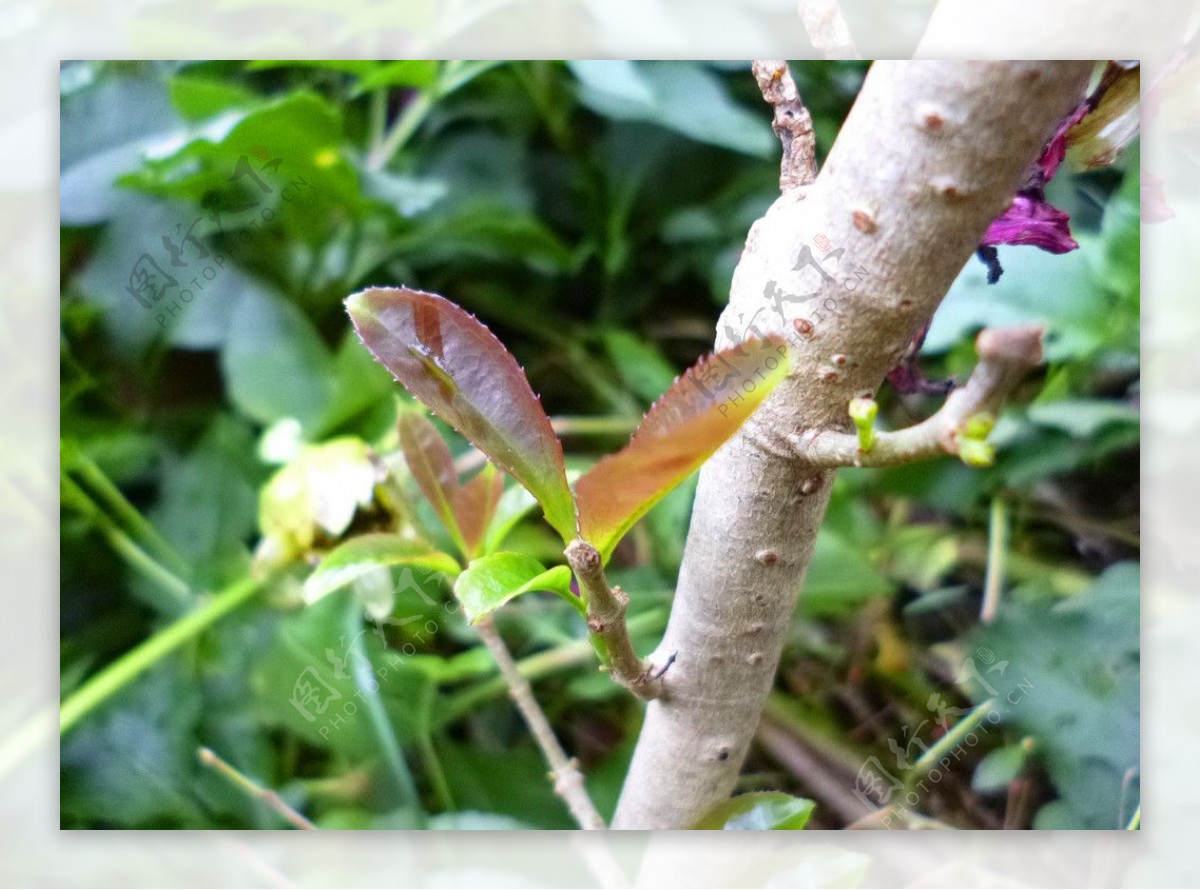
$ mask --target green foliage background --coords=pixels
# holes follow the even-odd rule
[[[300,446],[348,436],[394,451],[396,406],[407,400],[351,334],[340,301],[363,286],[404,284],[444,294],[478,315],[518,357],[566,439],[570,469],[616,448],[674,376],[708,348],[747,229],[777,194],[777,146],[746,63],[346,62],[65,63],[62,70],[61,166],[62,694],[218,591],[251,575],[261,487]],[[972,336],[983,325],[1036,318],[1049,325],[1048,367],[1024,388],[996,430],[997,465],[975,471],[949,459],[894,470],[842,472],[765,719],[849,792],[869,757],[898,774],[896,748],[915,754],[944,734],[933,699],[961,711],[996,694],[957,680],[963,659],[986,651],[1007,669],[983,675],[1002,697],[1024,681],[1022,701],[923,799],[920,810],[955,827],[1123,827],[1138,807],[1138,491],[1139,183],[1136,145],[1113,169],[1056,178],[1049,198],[1071,212],[1080,250],[1057,258],[1029,248],[1000,248],[1006,275],[988,288],[981,265],[968,264],[937,317],[924,349],[928,373],[963,376],[973,363]],[[361,608],[344,593],[304,607],[297,591],[309,569],[302,562],[267,582],[256,596],[90,713],[62,741],[62,826],[76,828],[280,827],[277,816],[197,761],[204,744],[326,827],[495,827],[567,828],[571,823],[486,654],[442,590],[399,598],[392,616],[417,620],[355,642],[374,665],[395,664],[372,696],[355,676],[330,682],[362,706],[333,728],[305,720],[292,703],[293,683],[311,665],[326,671],[362,630]],[[547,594],[510,603],[498,618],[566,747],[580,758],[598,806],[611,811],[636,736],[640,706],[599,672],[573,609]],[[683,548],[692,484],[660,503],[617,552],[612,579],[631,592],[635,643],[648,652],[662,627]],[[823,153],[831,144],[866,71],[859,63],[794,64]],[[782,789],[817,800],[812,827],[841,827],[850,815],[790,772],[777,747],[762,746],[745,768],[742,790]],[[193,293],[142,307],[126,288],[144,253]],[[1006,527],[1000,618],[984,628],[977,620],[990,534]],[[552,532],[532,516],[517,524],[510,544],[549,565],[562,561]],[[884,393],[884,420],[895,427],[928,413],[936,403]],[[406,774],[415,777],[421,813],[404,791]],[[173,267],[169,247],[194,233]],[[199,271],[223,256],[211,279]]]

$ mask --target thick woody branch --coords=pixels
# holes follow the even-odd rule
[[[818,178],[809,186],[791,184],[749,232],[718,328],[717,348],[732,345],[754,332],[783,334],[794,346],[791,374],[700,471],[688,538],[667,630],[651,661],[678,655],[668,677],[667,695],[650,702],[612,826],[619,829],[682,828],[693,824],[732,792],[771,687],[836,473],[799,459],[788,437],[798,430],[842,428],[851,399],[876,389],[904,355],[976,248],[991,221],[1006,208],[1047,139],[1084,94],[1092,65],[1086,62],[878,62],[873,65]],[[768,98],[787,100],[787,88],[760,63],[755,74],[767,73]],[[989,391],[1005,388],[981,377],[978,385]]]
[[[1030,370],[1041,362],[1043,328],[1037,324],[984,330],[976,342],[979,361],[967,383],[950,394],[940,410],[921,423],[895,432],[876,433],[870,450],[863,451],[858,437],[837,431],[815,429],[790,436],[789,441],[801,459],[815,467],[888,467],[945,454],[962,456],[964,435],[972,419],[996,415],[1008,395]]]
[[[811,184],[817,177],[816,146],[811,117],[803,103],[785,60],[753,60],[753,71],[763,97],[774,109],[773,129],[782,144],[780,187],[784,193],[799,186]]]
[[[625,619],[629,597],[618,587],[610,587],[605,576],[601,556],[591,544],[580,539],[572,542],[564,552],[578,581],[587,606],[587,623],[589,631],[606,658],[606,665],[614,678],[640,699],[647,700],[658,697],[662,692],[661,673],[657,673],[635,653]]]
[[[560,745],[548,720],[538,704],[528,681],[520,671],[490,618],[486,618],[477,624],[478,633],[489,650],[503,678],[509,687],[510,694],[550,767],[556,793],[563,799],[580,827],[586,830],[602,830],[606,828],[605,822],[590,799],[576,761],[568,756]]]

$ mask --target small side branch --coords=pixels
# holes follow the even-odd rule
[[[242,793],[261,802],[294,827],[301,830],[318,830],[317,826],[292,807],[275,791],[265,788],[238,770],[210,749],[202,746],[198,751],[198,760],[205,766],[214,770]]]
[[[811,116],[804,105],[786,62],[782,60],[753,60],[753,71],[763,97],[774,109],[773,129],[782,144],[780,187],[783,193],[800,186],[811,184],[817,177],[816,148]]]
[[[537,702],[530,684],[520,671],[490,618],[486,618],[476,625],[479,634],[490,652],[510,690],[510,694],[550,767],[555,791],[563,800],[581,828],[587,830],[604,830],[606,825],[590,798],[575,760],[568,757],[558,741],[550,724]]]
[[[977,339],[978,363],[967,383],[950,394],[939,411],[923,422],[899,431],[875,434],[871,450],[862,450],[859,436],[834,431],[812,430],[789,436],[789,441],[798,456],[818,467],[889,467],[946,453],[970,459],[964,449],[969,443],[980,444],[979,439],[968,435],[971,425],[977,422],[990,423],[1009,394],[1031,369],[1041,363],[1043,328],[1037,324],[984,330]]]
[[[610,587],[604,574],[602,558],[596,548],[579,538],[568,546],[565,553],[587,603],[587,622],[589,630],[606,659],[606,665],[614,678],[640,699],[649,700],[662,695],[661,672],[655,672],[635,653],[625,619],[629,597],[618,587]]]

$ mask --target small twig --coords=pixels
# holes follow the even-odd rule
[[[81,720],[159,661],[206,630],[223,617],[247,602],[261,589],[274,581],[274,575],[261,579],[243,578],[214,595],[202,606],[186,614],[160,630],[92,676],[63,700],[60,707],[60,737],[64,737]]]
[[[571,813],[581,827],[586,830],[602,830],[606,828],[605,822],[590,799],[576,761],[568,756],[560,745],[548,720],[535,699],[532,688],[516,664],[489,617],[480,621],[475,627],[491,654],[507,684],[513,699],[550,767],[555,791],[566,803]]]
[[[837,0],[799,0],[798,12],[813,47],[821,51],[826,59],[861,59]]]
[[[797,455],[814,466],[831,468],[844,466],[873,467],[894,466],[943,454],[960,455],[966,427],[972,419],[995,414],[1011,391],[1030,370],[1041,362],[1043,328],[1037,324],[984,330],[977,339],[978,364],[966,384],[949,395],[940,410],[923,422],[899,431],[877,434],[870,452],[861,451],[858,435],[826,430],[812,430],[787,437]]]
[[[924,751],[904,777],[901,794],[906,795],[914,790],[920,780],[936,767],[940,758],[951,753],[963,743],[964,739],[982,724],[996,708],[997,702],[992,698],[975,707]]]
[[[800,186],[811,184],[817,177],[816,148],[811,116],[804,105],[786,62],[782,60],[753,60],[753,71],[763,97],[774,109],[773,129],[780,140],[783,148],[781,163],[780,188],[783,193]]]
[[[517,662],[518,669],[523,676],[532,682],[578,666],[594,662],[595,649],[591,640],[582,638],[527,657]],[[448,695],[436,716],[434,729],[439,729],[460,719],[480,704],[505,693],[509,688],[502,677],[495,676],[460,691]],[[665,610],[654,610],[633,616],[628,622],[631,633],[641,631],[662,631],[666,621]]]
[[[565,554],[578,582],[587,604],[587,624],[594,640],[598,642],[606,657],[606,665],[614,678],[640,699],[647,700],[661,696],[663,687],[661,676],[655,678],[653,666],[648,665],[635,653],[625,619],[629,597],[618,587],[610,587],[606,579],[600,554],[592,545],[578,538],[567,547]]]
[[[201,747],[198,751],[198,757],[201,763],[215,771],[244,793],[260,801],[296,828],[303,830],[318,830],[317,826],[293,808],[275,791],[265,788],[227,762],[209,748]]]

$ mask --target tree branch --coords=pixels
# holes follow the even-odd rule
[[[931,316],[993,219],[1008,207],[1028,165],[1084,93],[1092,67],[1090,62],[875,62],[816,181],[787,189],[750,229],[718,328],[717,348],[733,345],[753,332],[782,334],[793,343],[793,370],[734,436],[701,468],[685,552],[667,630],[653,660],[677,653],[667,684],[669,694],[650,702],[612,826],[621,829],[665,829],[689,826],[731,794],[773,681],[836,473],[797,458],[789,436],[800,430],[844,428],[850,400],[878,388]]]
[[[962,456],[970,462],[970,456],[963,453],[965,434],[973,419],[995,416],[1010,392],[1030,370],[1041,362],[1043,328],[1038,324],[983,330],[976,342],[979,361],[967,383],[950,394],[940,410],[921,423],[895,432],[876,433],[871,450],[863,451],[857,436],[836,431],[814,429],[788,436],[797,456],[816,467],[888,467],[945,454]],[[970,441],[979,441],[979,437],[970,437]]]
[[[785,60],[754,60],[752,66],[754,75],[764,98],[774,109],[773,130],[780,139],[783,149],[781,161],[780,190],[785,193],[800,186],[811,184],[817,177],[816,146],[811,117],[803,103]]]
[[[586,830],[602,830],[607,827],[591,800],[576,762],[566,754],[558,741],[548,720],[538,704],[528,680],[522,674],[489,617],[480,621],[475,627],[490,652],[510,690],[510,694],[550,767],[555,791],[565,802],[580,827]]]
[[[657,673],[637,655],[630,638],[625,618],[629,597],[618,587],[610,587],[605,576],[601,556],[592,545],[578,538],[567,547],[565,554],[578,581],[587,605],[587,624],[589,631],[606,658],[606,666],[614,678],[640,699],[649,700],[662,695],[661,673]]]

